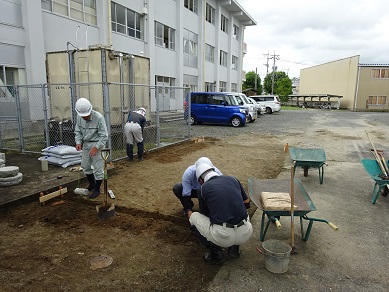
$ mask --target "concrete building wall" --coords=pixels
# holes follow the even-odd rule
[[[357,89],[356,100],[356,109],[363,110],[376,110],[389,109],[389,78],[372,78],[372,70],[389,70],[389,65],[384,66],[364,65],[360,65],[359,76],[359,81]],[[369,103],[369,97],[385,97],[386,101],[385,105],[380,103],[382,102],[378,102],[373,98],[372,100],[377,102],[373,105],[371,100]]]
[[[69,5],[70,16],[62,14],[54,9],[54,5],[61,6],[62,13],[68,3],[72,4],[72,0],[56,1],[57,2],[34,0],[0,0],[0,66],[12,66],[26,71],[24,75],[22,71],[18,76],[26,76],[24,80],[18,79],[15,84],[34,84],[47,82],[45,63],[47,53],[86,48],[98,45],[128,54],[150,58],[150,84],[155,85],[155,76],[166,76],[175,80],[175,86],[183,86],[183,75],[190,75],[196,77],[198,81],[197,88],[203,91],[205,82],[216,83],[217,89],[220,81],[227,82],[227,89],[230,89],[231,83],[236,84],[241,88],[242,80],[241,72],[243,61],[243,39],[245,26],[257,24],[247,13],[236,0],[226,1],[217,0],[197,1],[198,11],[194,12],[186,8],[183,0],[130,0],[96,0],[96,21],[93,25],[71,17],[71,9]],[[141,39],[112,31],[111,20],[111,1],[137,13],[141,19],[142,35]],[[183,66],[183,38],[185,29],[198,34],[198,62],[196,67]],[[155,34],[154,30],[155,20],[175,30],[175,49],[159,47],[155,43]],[[214,63],[204,62],[205,43],[210,44],[215,47],[215,58]],[[205,20],[206,2],[215,7],[215,24],[210,24]],[[221,49],[229,54],[227,67],[219,65],[219,54]],[[228,19],[228,35],[220,29],[221,13]],[[231,69],[232,55],[238,57],[238,69]],[[233,38],[233,24],[237,25],[240,31],[238,40]]]
[[[300,70],[300,78],[299,93],[300,95],[309,94],[326,94],[341,95],[340,108],[354,110],[354,102],[356,93],[358,72],[359,55],[342,59],[308,68]]]

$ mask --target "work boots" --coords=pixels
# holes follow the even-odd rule
[[[211,264],[221,264],[225,261],[224,254],[222,248],[212,243],[211,243],[209,247],[210,249],[210,253],[205,253],[203,256],[204,261],[205,261]]]
[[[126,150],[129,161],[133,161],[133,145],[131,144],[126,144]]]
[[[228,255],[232,258],[239,258],[240,256],[240,249],[239,245],[234,245],[230,247],[228,247]]]
[[[143,159],[144,146],[144,142],[143,141],[138,143],[137,144],[137,149],[138,151],[137,150],[138,161],[142,161]]]
[[[88,179],[89,184],[87,188],[89,192],[90,191],[93,190],[95,187],[95,181],[94,174],[89,174],[87,175],[86,175]]]
[[[92,194],[90,196],[89,194],[89,199],[93,199],[100,195],[100,187],[102,183],[102,180],[96,180],[95,183],[95,187]]]

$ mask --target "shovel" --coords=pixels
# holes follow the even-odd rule
[[[113,203],[109,206],[108,203],[108,188],[107,181],[108,177],[107,172],[107,161],[110,155],[110,150],[109,148],[105,148],[100,151],[102,157],[104,161],[104,205],[100,206],[96,206],[97,214],[98,212],[98,217],[100,220],[104,220],[111,217],[115,215],[115,207]]]

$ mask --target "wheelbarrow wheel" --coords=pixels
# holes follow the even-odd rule
[[[309,167],[307,166],[305,166],[303,167],[304,171],[304,177],[307,177],[308,175],[308,171]]]
[[[389,190],[387,186],[386,186],[382,188],[380,194],[381,192],[381,195],[385,197],[388,196],[389,192]]]

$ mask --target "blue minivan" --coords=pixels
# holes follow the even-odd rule
[[[191,92],[191,114],[190,121],[193,126],[195,124],[208,123],[227,124],[236,127],[244,126],[248,119],[248,113],[246,108],[239,105],[238,102],[232,93],[222,92]]]

